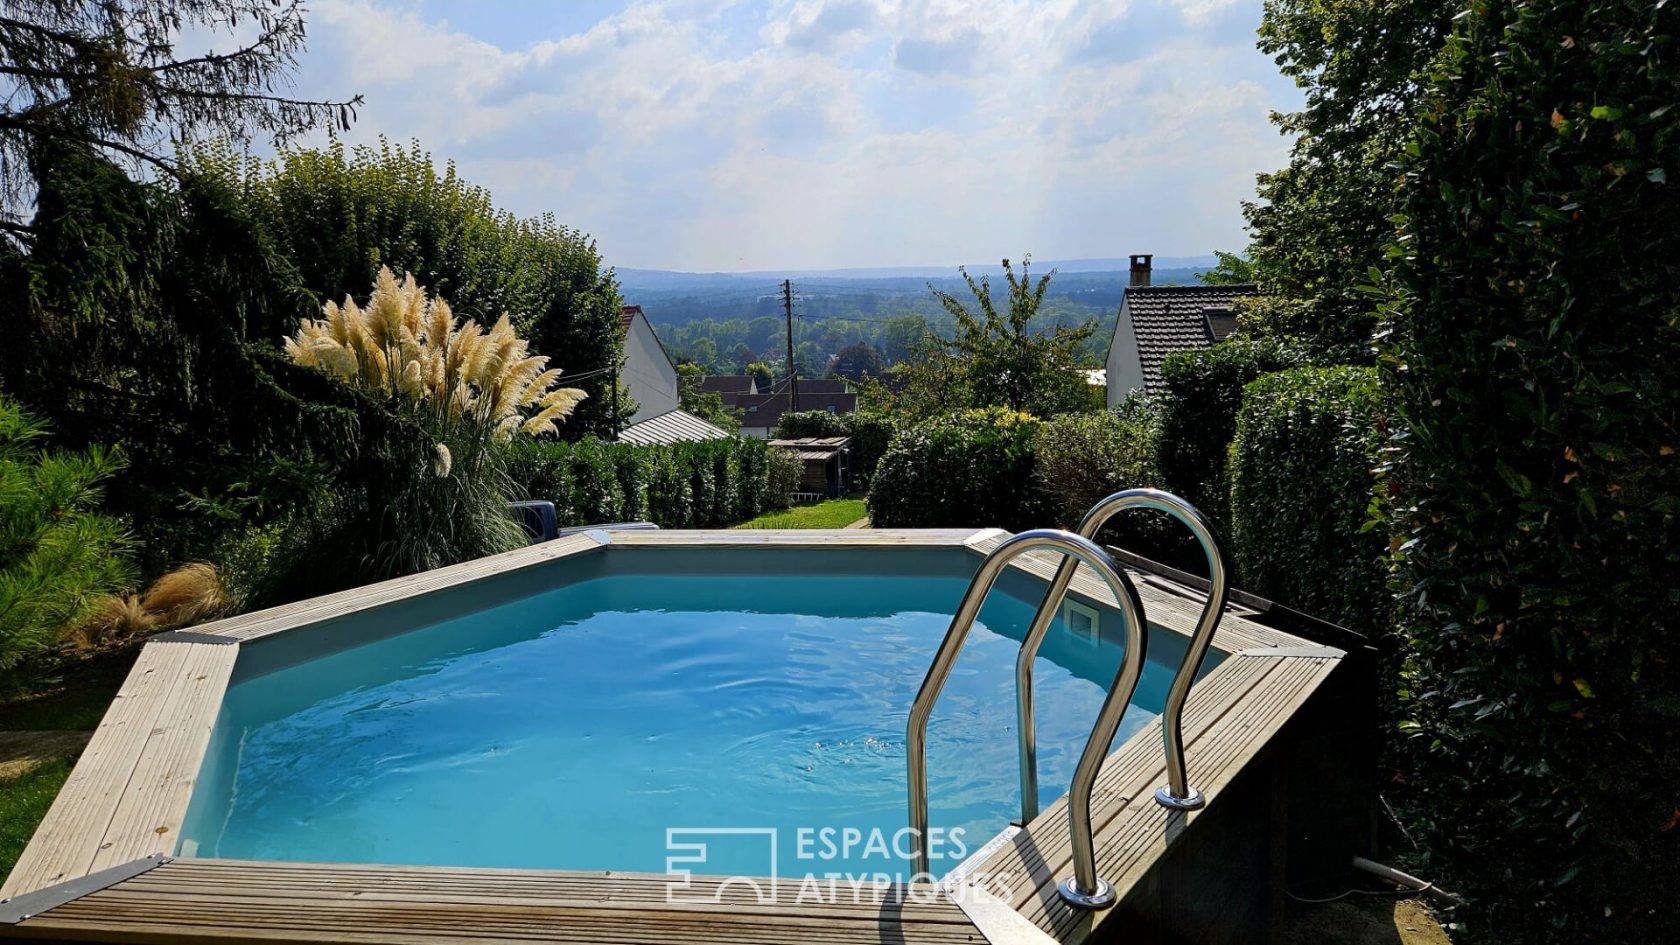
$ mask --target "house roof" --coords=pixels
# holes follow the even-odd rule
[[[827,460],[850,447],[851,440],[847,437],[771,439],[768,445],[789,450],[802,460]]]
[[[815,394],[841,394],[849,392],[849,388],[844,380],[839,378],[815,378],[799,377],[798,382],[799,390],[802,396],[808,393]],[[777,385],[779,389],[786,384],[785,380]]]
[[[1221,285],[1142,286],[1126,288],[1122,303],[1130,316],[1133,333],[1137,346],[1147,393],[1155,393],[1160,387],[1160,364],[1171,353],[1209,347],[1224,334],[1210,327],[1210,312],[1228,312],[1238,298],[1258,295],[1258,287],[1252,284]]]
[[[621,329],[628,329],[631,324],[638,315],[646,317],[640,305],[621,305],[621,319],[620,321]]]
[[[641,445],[663,445],[679,442],[691,442],[729,438],[734,435],[713,424],[680,409],[675,409],[626,427],[618,436],[619,442]]]
[[[722,398],[726,406],[741,410],[742,426],[773,428],[777,426],[783,413],[790,410],[790,395],[784,392],[773,394],[723,394]],[[823,410],[843,414],[857,411],[858,397],[853,393],[808,393],[801,382],[799,405],[800,411]]]
[[[700,390],[712,393],[748,393],[754,391],[756,379],[753,375],[707,375],[700,380]]]

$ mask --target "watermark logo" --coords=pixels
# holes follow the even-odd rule
[[[721,903],[731,888],[750,890],[760,905],[777,902],[778,870],[777,832],[776,828],[740,827],[673,827],[666,830],[666,873],[669,878],[666,885],[667,903],[686,902]],[[714,844],[723,843],[738,848],[743,842],[761,849],[769,870],[763,876],[729,875],[718,882],[709,881],[697,887],[693,880],[694,868],[698,867],[703,874],[717,871],[704,869],[706,864],[716,862],[712,855]]]
[[[893,832],[849,826],[814,826],[783,829],[768,827],[671,827],[666,829],[666,897],[668,903],[749,903],[763,905],[783,903],[882,904],[891,901],[929,902],[973,888],[1008,886],[973,875],[942,881],[938,876],[963,863],[970,853],[962,828],[928,830],[927,855],[934,873],[917,873],[912,869],[917,834],[908,828]]]

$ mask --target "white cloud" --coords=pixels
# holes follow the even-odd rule
[[[1240,245],[1239,200],[1252,195],[1253,174],[1281,164],[1285,144],[1265,123],[1268,108],[1293,107],[1295,94],[1231,22],[1258,21],[1258,0],[1135,0],[1129,8],[1103,2],[984,0],[801,0],[760,5],[717,0],[633,3],[577,33],[533,36],[515,49],[476,37],[470,17],[451,17],[451,26],[391,0],[322,0],[314,10],[298,87],[307,94],[363,93],[368,103],[348,140],[416,139],[518,213],[547,212],[596,236],[612,264],[663,268],[722,269],[944,263],[1032,252],[1040,258],[1115,255],[1138,250],[1178,256]]]

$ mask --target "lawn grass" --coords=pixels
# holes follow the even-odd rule
[[[60,758],[41,765],[23,776],[12,781],[0,781],[0,880],[9,873],[72,770],[74,759]]]
[[[868,513],[863,499],[836,499],[776,512],[767,513],[736,526],[741,529],[820,529],[843,528],[865,517]]]

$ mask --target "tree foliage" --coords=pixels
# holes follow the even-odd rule
[[[1680,5],[1629,0],[1583,0],[1542,4],[1490,0],[1467,7],[1431,77],[1404,161],[1405,188],[1383,375],[1402,421],[1393,470],[1404,627],[1412,638],[1413,678],[1403,694],[1420,765],[1415,808],[1433,857],[1478,901],[1472,936],[1482,941],[1673,941],[1680,933],[1673,895],[1680,854],[1675,784],[1680,782],[1680,665],[1672,649],[1680,621],[1680,224]]]
[[[173,143],[212,133],[248,140],[254,131],[279,139],[331,124],[347,129],[361,98],[342,101],[306,101],[274,93],[285,84],[305,41],[304,9],[297,0],[7,0],[0,7],[0,86],[7,91],[0,112],[0,198],[6,206],[5,230],[27,236],[28,226],[16,215],[29,205],[35,180],[32,163],[36,149],[55,144],[97,148],[121,158],[167,169]],[[231,34],[249,28],[256,36],[242,45],[180,58],[176,49],[195,35]]]
[[[677,365],[679,388],[679,408],[730,432],[737,432],[741,425],[740,412],[725,405],[720,394],[703,390],[700,385],[707,373],[702,366],[689,362]]]
[[[1056,325],[1047,332],[1034,332],[1029,324],[1037,314],[1055,271],[1032,281],[1029,260],[1024,261],[1019,273],[1004,259],[1007,295],[1002,308],[992,296],[989,276],[974,277],[962,271],[972,302],[930,286],[935,298],[956,323],[950,338],[928,333],[914,344],[911,356],[895,370],[895,383],[889,398],[893,412],[913,420],[969,409],[995,407],[1042,416],[1094,408],[1095,402],[1080,368],[1079,348],[1096,328],[1093,320],[1074,327]]]
[[[348,149],[336,142],[322,150],[285,150],[273,163],[242,156],[225,143],[196,147],[187,166],[234,193],[272,244],[272,250],[295,266],[300,284],[320,303],[364,291],[382,266],[410,275],[448,299],[458,313],[487,325],[510,313],[517,331],[589,395],[563,432],[565,436],[612,435],[613,367],[623,357],[618,284],[591,239],[545,215],[524,219],[497,208],[489,191],[461,179],[451,162],[441,168],[415,143],[404,149],[382,141],[379,146]]]
[[[117,520],[99,511],[102,485],[123,467],[120,453],[97,447],[80,453],[44,449],[45,425],[6,397],[0,397],[0,673],[14,668],[21,661],[57,643],[63,633],[87,620],[110,592],[131,588],[135,575],[129,538]]]
[[[1267,0],[1258,44],[1305,93],[1301,110],[1274,116],[1281,130],[1295,137],[1288,166],[1259,178],[1258,201],[1244,205],[1253,242],[1250,252],[1263,297],[1245,306],[1243,326],[1248,331],[1294,340],[1330,357],[1367,362],[1375,320],[1369,297],[1360,290],[1372,266],[1384,266],[1386,248],[1391,241],[1399,178],[1394,166],[1407,144],[1410,114],[1426,74],[1462,4],[1448,0]]]
[[[859,381],[866,377],[880,377],[886,369],[887,363],[881,352],[866,342],[856,342],[839,350],[829,368],[829,376],[855,381]]]

